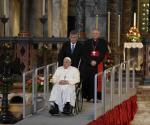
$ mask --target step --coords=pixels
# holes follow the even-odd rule
[[[138,101],[150,101],[150,95],[138,95],[137,98]]]
[[[138,96],[139,95],[144,95],[142,94],[146,95],[144,94],[149,95],[150,95],[150,86],[140,86],[142,85],[138,86],[137,91]]]

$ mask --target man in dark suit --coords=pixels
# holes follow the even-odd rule
[[[87,99],[87,101],[89,101],[94,98],[94,77],[95,75],[98,71],[99,64],[104,61],[105,56],[108,51],[107,44],[105,40],[100,38],[100,32],[98,30],[94,29],[93,31],[92,29],[92,39],[87,40],[84,45],[83,54],[83,60],[82,60],[84,63],[84,69],[83,74],[84,74],[82,86],[83,88],[83,97]],[[99,97],[102,98],[100,97],[101,93],[98,93]],[[99,92],[101,91],[100,89]]]
[[[72,32],[71,30],[69,37],[69,41],[64,43],[58,55],[58,60],[59,66],[62,66],[63,64],[63,59],[66,57],[70,57],[72,61],[72,64],[71,65],[78,68],[79,64],[80,66],[81,57],[82,51],[81,53],[82,49],[82,44],[78,42],[78,34],[77,32],[73,30]]]

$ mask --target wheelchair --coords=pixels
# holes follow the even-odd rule
[[[75,107],[73,109],[72,114],[75,115],[81,112],[82,110],[83,104],[82,91],[82,81],[75,85],[76,89],[75,87],[76,91],[75,89],[76,92],[76,94]]]
[[[79,114],[82,110],[83,104],[82,91],[82,81],[80,82],[76,84],[75,83],[75,88],[76,96],[75,105],[72,110],[72,114],[69,115],[75,115]],[[52,87],[51,86],[51,88],[52,88]]]

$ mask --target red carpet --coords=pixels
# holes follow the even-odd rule
[[[136,114],[137,110],[137,97],[136,95],[131,97],[127,100],[126,100],[119,105],[115,107],[111,110],[107,112],[103,115],[98,118],[96,119],[98,120],[94,120],[87,124],[88,125],[129,125],[130,123],[133,119],[135,114]]]

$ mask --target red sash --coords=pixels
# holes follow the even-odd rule
[[[101,92],[102,88],[102,75],[100,75],[99,74],[98,79],[97,92]],[[103,71],[103,62],[102,62],[98,64],[98,73]]]
[[[102,75],[99,75],[98,78],[97,91],[97,92],[101,92],[102,90]],[[93,57],[97,57],[101,54],[99,53],[101,52],[95,50],[91,51],[90,56]],[[98,65],[98,73],[103,72],[103,62],[100,62]],[[104,58],[107,59],[108,55],[108,53],[106,53]]]
[[[99,75],[98,78],[98,83],[97,92],[101,92],[102,90],[102,75]],[[104,68],[103,70],[103,62],[102,62],[98,64],[98,73],[103,72]],[[107,59],[108,57],[108,53],[106,53],[104,58]]]
[[[100,74],[98,77],[97,91],[97,92],[101,92],[101,86],[102,78]],[[101,52],[95,50],[91,51],[90,56],[93,57],[97,57],[101,54],[99,53]],[[103,71],[103,63],[102,62],[98,64],[98,73]]]

